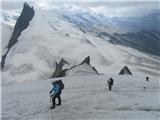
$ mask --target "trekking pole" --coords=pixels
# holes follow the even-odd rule
[[[51,94],[50,96],[50,104],[51,102]]]

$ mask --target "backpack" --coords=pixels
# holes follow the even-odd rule
[[[64,90],[64,82],[63,84],[62,80],[57,80],[57,82],[55,83],[59,84],[59,85],[62,91],[63,88]]]
[[[63,84],[62,80],[57,80],[51,83],[54,84],[59,84],[59,85],[62,91],[63,88],[64,90],[64,82]]]
[[[113,79],[110,79],[110,84],[113,85],[113,81],[114,83]]]
[[[113,85],[113,81],[114,82],[112,78],[110,78],[107,83],[110,85]]]

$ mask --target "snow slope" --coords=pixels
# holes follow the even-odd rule
[[[89,65],[85,63],[82,64],[72,68],[71,70],[66,71],[66,76],[85,76],[96,75],[97,74],[96,71],[94,71],[92,67]]]
[[[160,117],[160,104],[159,100],[160,98],[159,94],[160,90],[160,86],[158,77],[150,77],[149,83],[145,81],[146,74],[140,74],[142,75],[135,74],[137,75],[129,76],[126,75],[122,76],[115,75],[113,76],[105,75],[107,76],[90,76],[82,77],[84,76],[74,77],[68,77],[62,78],[65,84],[65,88],[62,93],[62,105],[55,108],[57,109],[50,110],[49,108],[51,105],[49,97],[49,92],[51,88],[51,83],[54,79],[32,81],[14,84],[15,85],[10,85],[2,86],[2,119],[5,120],[54,120],[102,120],[123,120],[127,119],[132,120],[158,120]],[[113,77],[114,81],[113,90],[110,92],[106,86],[109,77]],[[143,88],[146,87],[146,89]]]
[[[6,63],[5,67],[2,73],[3,84],[13,83],[19,81],[25,81],[41,79],[46,79],[50,78],[55,68],[55,62],[63,58],[69,62],[71,66],[78,64],[87,56],[91,56],[91,65],[95,66],[99,73],[110,74],[118,74],[121,69],[126,65],[134,72],[148,72],[148,74],[159,75],[159,57],[152,56],[138,51],[130,48],[125,47],[112,44],[103,39],[96,36],[95,34],[82,32],[77,26],[68,22],[64,19],[62,15],[53,10],[44,10],[40,8],[35,8],[35,15],[29,25],[27,29],[23,31],[21,36],[20,36],[16,45],[12,48],[7,56]]]
[[[1,29],[1,52],[4,53],[5,53],[6,49],[6,47],[8,44],[8,43],[13,31],[13,26],[12,26],[5,24],[2,23],[1,26],[3,29]]]

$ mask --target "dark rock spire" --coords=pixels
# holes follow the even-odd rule
[[[17,43],[18,39],[21,34],[21,32],[27,28],[29,24],[29,23],[32,19],[35,13],[33,7],[31,7],[28,5],[29,4],[25,2],[23,6],[23,9],[20,16],[19,17],[14,27],[14,29],[11,37],[7,46],[8,49],[7,52],[2,56],[1,67],[2,70],[5,64],[5,60],[10,49]]]

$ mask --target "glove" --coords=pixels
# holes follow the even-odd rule
[[[49,96],[53,97],[56,96],[54,95],[56,94],[53,94]]]

